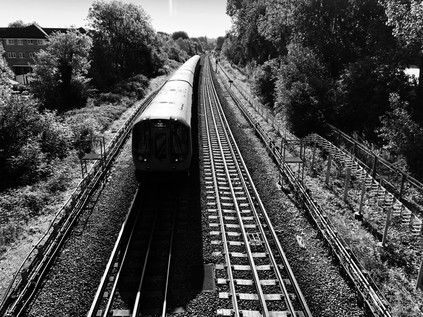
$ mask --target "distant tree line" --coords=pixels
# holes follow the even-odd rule
[[[304,0],[296,1],[274,0],[227,0],[227,13],[234,21],[233,30],[226,35],[221,52],[233,63],[254,69],[254,89],[261,100],[266,106],[284,114],[291,130],[301,137],[311,132],[325,133],[325,124],[329,123],[389,150],[393,156],[404,158],[411,170],[418,176],[423,177],[423,167],[421,163],[423,155],[423,81],[410,80],[403,71],[406,66],[414,65],[421,69],[423,65],[423,12],[420,0],[354,0],[348,1]]]

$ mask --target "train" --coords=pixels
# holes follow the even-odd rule
[[[194,92],[194,81],[200,65],[200,55],[195,55],[189,59],[167,80],[158,93],[136,121],[132,129],[132,156],[135,168],[136,179],[140,180],[145,175],[151,175],[155,173],[173,173],[177,172],[188,173],[190,167],[192,156],[192,135],[191,122]]]

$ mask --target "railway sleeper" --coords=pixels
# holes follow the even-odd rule
[[[261,312],[257,311],[249,310],[240,310],[240,315],[244,317],[261,317],[263,316]],[[290,313],[289,311],[270,311],[270,317],[293,317]],[[231,309],[220,309],[216,312],[218,316],[234,316],[234,311]],[[304,317],[304,316],[303,312],[299,311],[295,312],[296,316],[294,317]]]

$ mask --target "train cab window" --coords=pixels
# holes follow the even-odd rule
[[[138,134],[138,140],[137,153],[142,155],[146,155],[150,154],[150,129],[149,125],[145,124],[138,126],[137,136]]]
[[[171,137],[172,143],[171,147],[172,149],[172,154],[177,155],[184,155],[187,153],[188,137],[187,128],[182,125],[178,124],[176,125],[172,125],[171,133],[172,139]]]
[[[155,148],[155,155],[157,159],[162,160],[166,159],[167,157],[167,137],[166,132],[158,133],[156,132],[154,136]]]

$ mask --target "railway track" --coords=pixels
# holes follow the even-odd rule
[[[168,304],[172,305],[172,293],[177,286],[172,285],[173,262],[174,240],[179,238],[184,232],[176,229],[186,226],[187,210],[187,186],[181,186],[180,182],[166,180],[138,191],[118,237],[89,312],[87,316],[165,316],[168,311]]]
[[[307,210],[324,238],[339,261],[347,275],[354,284],[360,299],[367,306],[369,313],[375,316],[387,317],[391,316],[389,305],[383,295],[355,256],[342,238],[338,234],[334,227],[327,218],[324,211],[322,209],[311,196],[309,191],[295,174],[289,164],[285,162],[280,149],[276,146],[274,141],[260,124],[254,120],[252,113],[236,95],[232,89],[224,82],[225,88],[228,93],[256,132],[265,145],[270,155],[278,166],[281,176],[287,180],[291,188],[294,192],[298,200]],[[233,81],[224,70],[220,68],[225,77],[231,82]],[[246,99],[244,92],[239,89],[239,93]]]
[[[283,251],[282,247],[268,217],[232,135],[225,117],[211,77],[210,63],[207,58],[204,67],[202,102],[202,134],[207,202],[212,239],[212,243],[216,246],[214,255],[222,261],[216,267],[216,275],[220,298],[225,305],[217,310],[217,314],[223,316],[312,316]]]

